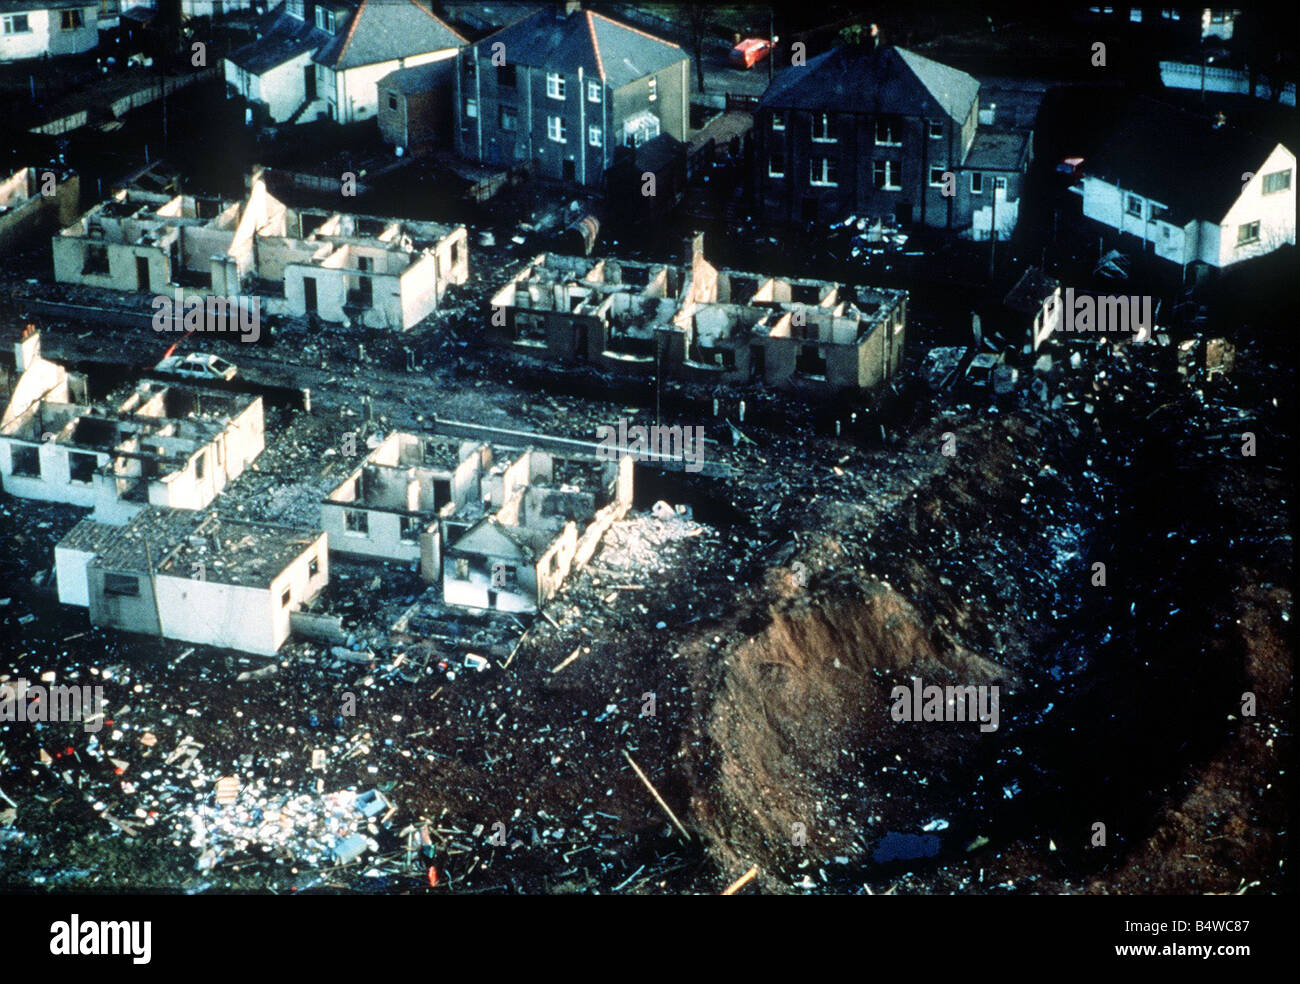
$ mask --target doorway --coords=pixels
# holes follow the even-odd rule
[[[136,264],[137,290],[147,292],[150,290],[150,278],[149,261],[147,257],[136,256],[135,260]]]
[[[362,275],[358,278],[357,299],[362,306],[369,308],[373,301],[373,285],[369,274],[373,269],[373,262],[369,257],[358,257],[358,272]]]
[[[562,163],[562,179],[566,182],[576,182],[576,163],[572,160],[564,160]]]

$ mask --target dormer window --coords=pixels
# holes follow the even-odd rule
[[[305,20],[304,5],[304,0],[287,0],[286,7],[287,13],[300,20]]]
[[[335,30],[335,15],[334,11],[318,5],[315,9],[315,25],[319,29],[333,35]]]

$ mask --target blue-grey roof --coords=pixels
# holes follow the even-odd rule
[[[494,43],[505,44],[505,57],[508,63],[572,74],[579,68],[600,78],[615,89],[685,60],[688,56],[676,45],[591,10],[581,10],[567,14],[559,7],[544,7],[503,28],[478,43],[480,59],[489,59]]]
[[[357,9],[313,57],[316,62],[340,70],[391,61],[426,53],[460,47],[468,41],[435,15],[427,5],[416,0],[362,0]]]
[[[781,72],[760,99],[760,109],[777,108],[869,114],[928,116],[941,112],[960,124],[964,123],[979,95],[979,82],[966,73],[897,46],[879,47],[844,45],[808,60],[804,66],[793,66]]]
[[[1195,218],[1219,224],[1243,192],[1242,173],[1258,171],[1279,143],[1277,139],[1226,125],[1216,127],[1212,119],[1147,97],[1139,97],[1121,116],[1105,145],[1084,163],[1084,173],[1165,205],[1170,211],[1170,219],[1182,223]]]
[[[378,81],[379,90],[394,91],[406,94],[431,92],[444,83],[450,85],[450,80],[454,71],[455,59],[446,58],[411,68],[395,70]]]
[[[32,12],[47,9],[62,9],[80,7],[97,7],[98,3],[91,0],[0,0],[0,12],[7,13],[19,13]]]
[[[330,39],[329,35],[309,23],[287,14],[284,4],[280,4],[259,21],[256,29],[260,37],[227,55],[228,60],[252,74],[258,75],[285,63],[307,51],[314,51]]]

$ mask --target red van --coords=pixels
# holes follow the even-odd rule
[[[750,38],[740,42],[730,51],[729,62],[733,67],[743,69],[751,68],[770,54],[773,47],[772,42],[764,39]]]

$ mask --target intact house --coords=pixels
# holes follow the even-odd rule
[[[80,0],[44,0],[40,3],[29,0],[0,0],[0,63],[36,58],[80,54],[93,50],[99,43],[98,21],[99,3]]]
[[[562,5],[547,5],[460,51],[455,79],[455,149],[461,157],[489,166],[524,169],[545,178],[599,189],[618,146],[636,147],[664,133],[684,143],[689,129],[689,57],[677,46],[572,2]]]
[[[415,67],[398,70],[387,75],[378,83],[379,125],[381,139],[405,153],[420,154],[451,143],[453,124],[452,93],[455,63],[452,58]]]
[[[203,509],[260,454],[265,445],[262,397],[146,380],[135,385],[124,399],[100,405],[85,403],[86,380],[39,355],[39,335],[24,338],[15,348],[16,361],[23,367],[0,422],[0,486],[14,496],[92,507],[98,521],[120,525],[148,505],[185,510]]]
[[[425,222],[357,216],[325,210],[291,209],[270,195],[259,175],[253,179],[248,197],[241,202],[123,189],[53,238],[55,279],[59,282],[171,296],[174,290],[212,302],[224,298],[257,298],[263,314],[315,317],[327,322],[360,324],[372,328],[408,329],[439,307],[448,288],[469,279],[466,229]]]
[[[79,175],[64,168],[47,168],[25,167],[0,180],[0,248],[13,248],[26,236],[52,223],[62,227],[75,220],[78,213],[80,189]]]
[[[248,103],[252,117],[265,123],[288,124],[324,118],[348,124],[377,118],[379,109],[378,82],[394,71],[452,58],[466,41],[419,0],[338,0],[331,2],[288,0],[274,8],[258,25],[257,39],[229,54],[223,62],[227,90]]]
[[[394,433],[376,447],[361,466],[333,491],[322,504],[322,525],[328,534],[330,549],[341,554],[417,564],[425,582],[440,584],[445,604],[517,612],[533,612],[552,597],[570,571],[586,564],[607,529],[632,506],[633,458],[626,456],[613,460],[528,449],[515,458],[478,441]]]
[[[1016,225],[1023,182],[1032,154],[1032,129],[995,125],[988,114],[980,114],[980,84],[972,76],[898,46],[879,46],[869,43],[841,45],[777,76],[760,100],[753,131],[753,184],[758,215],[768,224],[825,224],[853,215],[948,230],[978,239],[988,238],[993,227],[999,240],[1008,237]]]
[[[291,615],[315,599],[328,582],[327,534],[227,519],[213,512],[185,513],[150,507],[142,510],[124,525],[109,525],[85,518],[55,546],[55,567],[59,602],[87,608],[90,622],[97,626],[268,656],[274,655],[291,634]]]
[[[543,254],[535,258],[493,296],[485,319],[487,340],[533,356],[650,378],[656,373],[700,382],[734,384],[758,381],[774,387],[824,395],[856,391],[874,392],[891,380],[903,363],[907,297],[904,291],[722,270],[705,259],[701,235],[692,239],[689,263],[682,266]]]
[[[263,6],[261,0],[181,0],[181,9],[184,16],[189,17],[221,17],[228,14],[237,13]]]
[[[1224,268],[1295,243],[1296,222],[1295,153],[1275,140],[1226,125],[1221,118],[1210,119],[1143,97],[1133,103],[1099,153],[1087,160],[1081,189],[1083,217],[1118,235],[1121,243],[1196,273]]]

